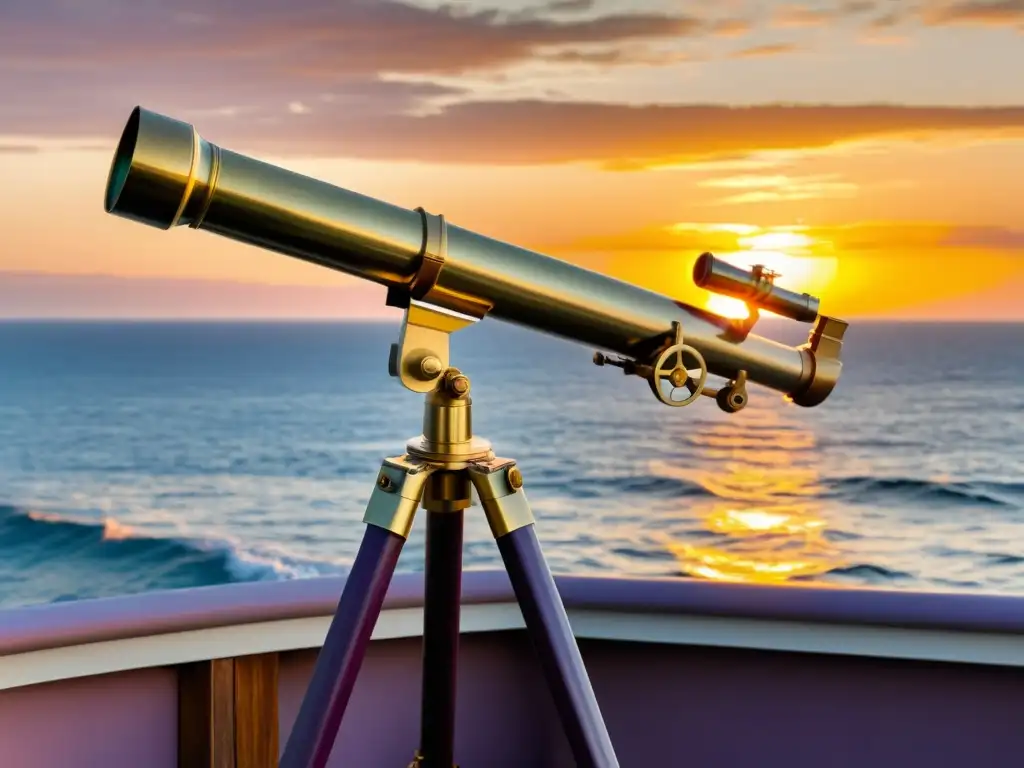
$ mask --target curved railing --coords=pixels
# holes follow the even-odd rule
[[[810,586],[745,584],[693,580],[559,576],[555,579],[567,609],[576,619],[573,627],[583,636],[642,641],[653,626],[643,618],[655,619],[660,627],[658,642],[688,642],[694,626],[724,626],[721,621],[759,622],[760,627],[787,625],[826,632],[831,628],[843,627],[845,640],[836,645],[836,651],[857,653],[854,630],[929,631],[934,637],[953,632],[964,642],[971,636],[1024,634],[1024,598],[1005,595],[919,592]],[[103,643],[246,626],[330,619],[344,584],[344,578],[319,578],[287,581],[242,583],[14,608],[0,611],[0,689],[30,682],[23,667],[16,683],[7,663],[15,656]],[[463,615],[491,617],[463,628],[473,632],[521,627],[511,587],[504,571],[467,571],[463,583]],[[423,588],[422,573],[395,576],[384,606],[385,617],[404,616],[401,628],[394,626],[374,637],[418,635],[420,625],[408,618],[421,616]],[[764,632],[726,642],[756,648],[766,640]],[[616,615],[630,628],[617,627]],[[600,620],[609,620],[603,633]]]
[[[1014,704],[1024,696],[1024,598],[1006,596],[718,583],[685,579],[638,579],[559,576],[557,582],[623,765],[770,765],[774,754],[794,766],[1014,764],[1022,744]],[[107,766],[272,768],[292,722],[345,580],[340,578],[247,583],[0,610],[0,764],[31,768],[101,764]],[[522,616],[504,571],[464,573],[458,731],[460,763],[492,767],[572,764],[556,756],[564,740],[522,628]],[[399,574],[393,581],[335,751],[335,765],[405,765],[416,744],[423,575]],[[872,736],[851,741],[844,735],[855,731]],[[677,763],[682,744],[692,759]],[[385,722],[389,739],[374,738]]]

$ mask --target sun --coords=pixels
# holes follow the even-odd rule
[[[709,311],[720,316],[730,319],[745,319],[749,316],[749,312],[745,303],[737,299],[730,297],[712,293],[707,298],[705,302],[705,308]]]

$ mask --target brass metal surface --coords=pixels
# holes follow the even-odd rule
[[[803,391],[794,394],[789,397],[795,404],[807,407],[812,407],[824,401],[835,388],[841,373],[842,364],[840,359],[844,335],[848,327],[847,323],[836,318],[820,317],[809,335],[809,342],[802,348],[811,351],[814,365],[810,383]]]
[[[126,126],[112,164],[105,197],[106,211],[162,228],[185,224],[361,277],[402,292],[429,283],[429,303],[476,318],[490,316],[602,349],[648,361],[670,340],[673,321],[683,324],[688,344],[700,352],[710,373],[731,379],[744,369],[749,380],[791,396],[798,405],[820,402],[838,375],[819,378],[810,394],[815,368],[813,345],[798,349],[753,335],[737,341],[729,320],[601,274],[445,223],[443,250],[420,211],[404,209],[216,147],[203,139],[188,125],[137,107]],[[427,268],[435,276],[422,278],[424,261],[437,262],[444,261]],[[838,372],[838,358],[825,366]]]
[[[425,393],[433,391],[441,376],[448,367],[450,352],[450,334],[474,322],[473,318],[413,301],[406,307],[399,340],[395,348],[391,374],[399,378],[404,387],[414,392]]]
[[[693,278],[697,285],[712,291],[739,299],[754,307],[772,312],[802,322],[813,322],[818,315],[820,300],[806,293],[799,294],[773,284],[774,275],[757,266],[748,271],[716,258],[711,253],[703,253],[694,265]]]
[[[456,512],[470,507],[472,502],[471,488],[475,486],[494,536],[500,536],[535,521],[524,493],[522,473],[512,459],[495,459],[488,441],[473,436],[469,379],[459,369],[451,368],[446,370],[434,390],[424,398],[424,434],[408,443],[409,454],[384,459],[363,518],[364,523],[381,527],[408,539],[418,506],[434,512]]]
[[[488,458],[493,455],[488,441],[472,436],[472,415],[469,378],[456,368],[447,368],[439,378],[435,387],[425,398],[423,417],[423,434],[406,444],[408,452],[425,460],[453,464]]]
[[[408,456],[388,457],[383,462],[363,518],[363,523],[386,529],[404,538],[408,538],[416,512],[421,502],[426,484],[431,475],[438,469],[437,465]]]
[[[535,519],[523,489],[522,476],[514,460],[503,458],[496,458],[486,462],[475,462],[468,467],[469,476],[483,506],[488,523],[495,538],[499,538],[527,525],[535,523]]]
[[[736,378],[717,390],[706,386],[702,393],[707,396],[714,397],[721,410],[728,413],[735,413],[743,409],[749,401],[746,389],[746,371],[740,371]]]
[[[409,287],[410,298],[422,300],[436,284],[447,256],[447,225],[444,216],[430,214],[422,208],[416,208],[423,221],[423,243],[421,260],[417,271],[414,275]]]
[[[471,399],[468,394],[469,390],[468,379],[458,369],[450,368],[444,373],[437,388],[426,397],[423,419],[423,437],[431,443],[457,446],[469,443],[472,437]],[[454,390],[457,382],[460,390]]]
[[[423,508],[431,512],[453,512],[468,509],[471,505],[472,498],[471,491],[471,483],[466,472],[460,469],[454,471],[444,470],[433,473],[426,484],[422,501]]]

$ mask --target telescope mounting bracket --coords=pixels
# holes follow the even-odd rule
[[[444,216],[431,214],[422,208],[416,208],[421,217],[423,237],[417,269],[408,283],[389,287],[386,305],[404,309],[404,313],[399,342],[390,346],[389,373],[411,391],[422,394],[433,391],[450,365],[450,334],[472,324],[486,315],[489,307],[475,300],[438,289],[438,282],[445,265],[448,249],[448,227]]]
[[[714,398],[720,409],[728,413],[735,413],[745,407],[748,401],[746,389],[747,371],[741,370],[724,387],[714,388],[706,386],[708,370],[706,361],[697,349],[684,343],[682,328],[680,322],[673,322],[671,342],[666,346],[662,346],[653,356],[653,363],[644,363],[628,358],[614,358],[597,351],[592,361],[599,366],[609,365],[621,368],[625,375],[635,375],[646,379],[653,394],[663,403],[672,407],[682,407],[693,403],[702,395]],[[674,398],[675,391],[684,389],[688,394],[681,399]],[[662,386],[666,381],[672,386],[667,393]],[[696,362],[693,366],[687,365],[686,357]]]
[[[450,334],[476,322],[476,318],[411,299],[405,310],[399,341],[391,346],[389,362],[389,375],[399,379],[403,386],[413,392],[424,394],[435,389],[441,377],[450,366]]]

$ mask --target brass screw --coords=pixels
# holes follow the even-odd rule
[[[511,488],[515,491],[523,487],[523,477],[521,471],[518,467],[514,466],[507,469],[507,480]]]
[[[468,394],[470,387],[470,381],[465,375],[459,374],[450,378],[449,383],[448,381],[449,391],[455,396],[460,397]]]
[[[381,489],[385,491],[389,491],[393,488],[393,483],[391,479],[385,474],[381,474],[378,480],[378,484]]]
[[[421,360],[420,364],[420,368],[423,374],[429,378],[433,378],[441,373],[443,369],[440,359],[432,355],[428,355]]]

